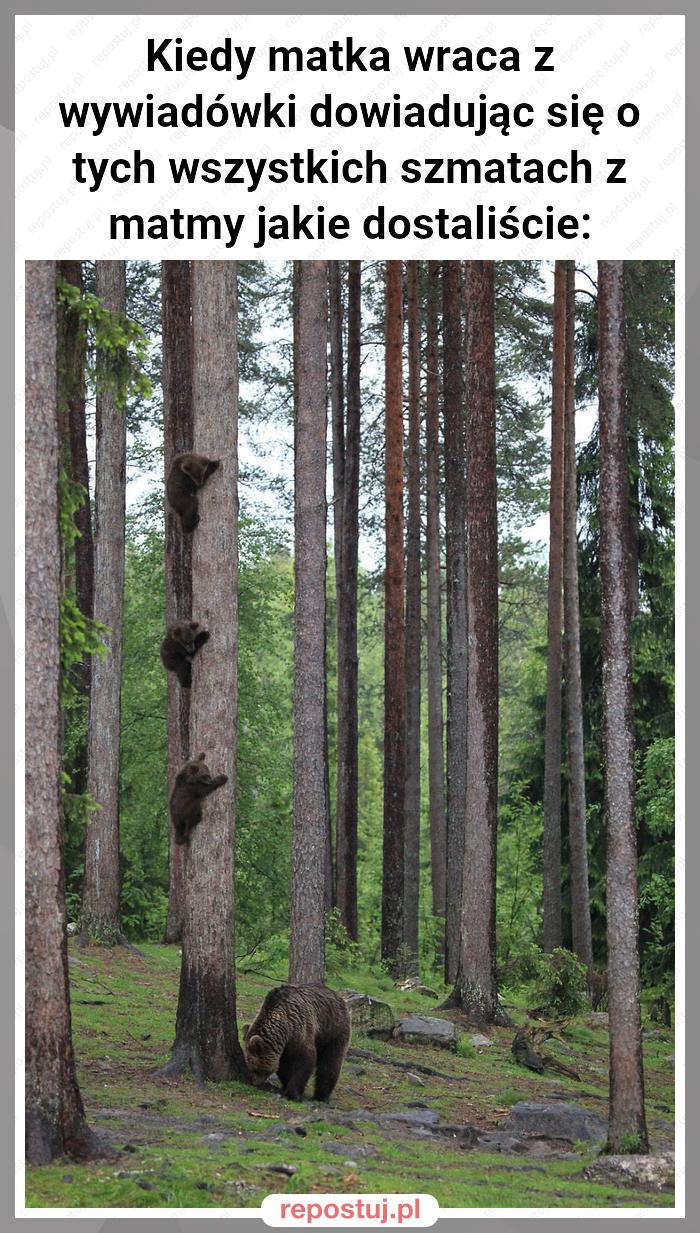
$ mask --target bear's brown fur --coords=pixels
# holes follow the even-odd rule
[[[343,998],[323,985],[290,985],[273,989],[268,993],[254,1022],[243,1029],[243,1046],[248,1067],[254,1083],[261,1083],[276,1071],[282,1084],[283,1094],[287,1099],[301,1101],[311,1073],[315,1070],[314,1100],[327,1101],[336,1086],[350,1038],[351,1028],[350,1014]]]
[[[212,473],[218,469],[220,462],[192,452],[178,454],[172,461],[167,478],[166,489],[167,500],[174,511],[179,515],[183,532],[192,532],[199,523],[198,500],[197,492],[205,483]]]
[[[168,627],[160,650],[161,658],[166,670],[175,672],[182,688],[190,688],[192,676],[191,668],[192,660],[201,647],[209,638],[209,633],[197,621],[178,622]]]
[[[175,831],[175,837],[178,844],[188,843],[193,829],[202,821],[202,800],[228,781],[228,777],[224,775],[212,777],[204,760],[206,755],[202,752],[198,758],[185,764],[177,774],[170,800],[170,813]]]

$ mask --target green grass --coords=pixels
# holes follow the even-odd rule
[[[493,1045],[479,1051],[469,1041],[469,1027],[457,1012],[439,1011],[439,1002],[414,992],[394,989],[388,977],[357,970],[334,973],[329,983],[338,988],[351,987],[389,1002],[396,1013],[414,1011],[451,1017],[459,1027],[457,1052],[357,1037],[352,1046],[371,1051],[372,1059],[350,1057],[329,1109],[312,1104],[288,1105],[274,1094],[231,1082],[196,1088],[189,1077],[165,1080],[152,1073],[168,1059],[176,1013],[179,966],[178,947],[143,945],[139,956],[124,949],[81,948],[70,944],[73,1027],[80,1085],[90,1123],[109,1132],[117,1159],[80,1165],[70,1161],[27,1170],[27,1207],[257,1208],[268,1192],[433,1193],[442,1207],[669,1207],[673,1197],[587,1182],[582,1171],[592,1152],[587,1144],[563,1160],[501,1155],[465,1149],[447,1139],[420,1137],[351,1116],[361,1108],[376,1113],[403,1110],[418,1101],[439,1113],[443,1120],[493,1129],[519,1099],[569,1099],[605,1114],[607,1095],[607,1032],[586,1025],[585,1015],[567,1028],[561,1058],[582,1073],[580,1083],[559,1075],[537,1076],[515,1065],[510,1051],[513,1029],[488,1028]],[[673,1040],[671,1034],[645,1043],[648,1110],[652,1146],[667,1146],[673,1115]],[[238,978],[239,1022],[251,1020],[272,982],[253,971]],[[387,1057],[430,1067],[451,1077],[422,1076],[423,1086],[410,1083],[404,1070],[383,1064]],[[274,1163],[294,1166],[292,1177],[269,1170]],[[526,1000],[510,1012],[520,1023]],[[293,1126],[303,1121],[306,1135],[297,1135]],[[428,981],[442,999],[445,987]],[[351,1125],[336,1121],[337,1114],[348,1116]]]

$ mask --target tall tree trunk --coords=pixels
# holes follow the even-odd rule
[[[326,458],[327,336],[327,262],[303,261],[298,263],[298,292],[295,361],[297,400],[295,423],[295,679],[294,702],[294,822],[292,844],[292,888],[289,980],[299,984],[325,980],[324,913],[327,828],[325,709]]]
[[[340,756],[344,741],[340,731],[344,719],[342,708],[341,663],[344,658],[343,640],[344,624],[341,609],[343,580],[345,450],[345,432],[343,352],[343,310],[341,280],[341,262],[331,260],[328,264],[328,295],[330,362],[330,391],[332,448],[334,552],[336,623],[336,668],[337,778],[338,785],[342,772]],[[326,892],[325,901],[326,912],[332,908],[337,899],[337,864],[333,869],[333,851],[331,827],[330,789],[327,816],[328,827]],[[328,752],[326,748],[325,769],[328,783],[330,775]],[[326,744],[328,740],[328,726],[326,721]],[[336,815],[337,815],[338,788],[336,794]],[[336,816],[336,833],[339,822]]]
[[[630,625],[629,562],[629,483],[624,388],[625,323],[624,314],[624,262],[600,261],[598,268],[599,321],[599,383],[601,571],[602,591],[604,776],[607,831],[607,904],[608,1000],[610,1035],[610,1102],[609,1149],[613,1151],[648,1151],[642,1056],[636,867],[634,727]]]
[[[404,887],[404,943],[407,954],[417,970],[419,943],[419,919],[421,744],[420,716],[421,668],[421,505],[420,482],[420,363],[421,359],[420,312],[418,294],[418,262],[407,262],[408,391],[408,483],[406,553],[406,652],[405,671],[406,693],[406,742]]]
[[[59,375],[59,387],[63,383],[64,402],[65,422],[67,430],[72,479],[85,489],[85,499],[74,515],[78,536],[74,544],[75,590],[78,607],[85,617],[93,617],[94,567],[94,553],[89,486],[89,468],[86,439],[85,394],[86,330],[76,311],[62,308],[59,322],[59,349],[63,362],[63,373]],[[58,275],[82,292],[82,263],[78,261],[60,261],[58,265]],[[84,675],[85,688],[89,695],[90,661],[87,657]]]
[[[564,611],[568,773],[569,847],[572,937],[573,950],[587,969],[589,986],[593,975],[593,962],[588,873],[582,685],[581,674],[579,590],[577,548],[577,468],[575,430],[575,264],[569,261],[566,265],[567,285],[564,452]]]
[[[427,524],[426,529],[427,584],[427,641],[429,808],[431,853],[432,908],[434,917],[441,922],[441,934],[438,947],[438,962],[444,962],[444,927],[446,880],[446,831],[443,732],[441,600],[440,545],[440,460],[438,370],[438,327],[439,263],[431,260],[428,264],[426,419]]]
[[[96,408],[96,435],[97,447],[95,495],[96,517],[95,552],[95,618],[109,627],[107,655],[93,658],[88,743],[88,792],[99,807],[92,813],[86,835],[82,923],[83,934],[110,943],[122,940],[120,920],[119,823],[120,740],[125,531],[126,454],[126,415],[112,384],[105,379],[109,357],[98,359],[98,384]],[[124,314],[126,303],[126,274],[124,261],[97,261],[96,266],[97,293],[108,310]]]
[[[404,609],[403,444],[403,403],[402,370],[403,320],[402,266],[401,261],[387,261],[386,266],[385,350],[385,524],[386,554],[385,575],[384,800],[381,953],[383,959],[396,972],[399,966],[403,936],[404,904],[404,821],[406,754],[405,634]]]
[[[459,262],[444,262],[443,267],[443,319],[445,514],[447,604],[447,827],[445,976],[448,984],[456,980],[460,950],[460,922],[464,853],[467,747],[467,582],[465,522],[467,513],[467,484],[465,460],[465,425],[461,296],[461,267]]]
[[[192,311],[189,261],[164,261],[161,265],[161,282],[163,369],[164,469],[167,477],[173,457],[192,449],[193,438],[192,337]],[[165,501],[165,609],[166,625],[192,618],[192,536],[183,534],[178,516]],[[167,673],[168,797],[172,790],[177,772],[189,756],[190,691],[182,689],[173,673]],[[173,943],[181,941],[185,891],[185,847],[175,842],[174,827],[169,819],[169,892],[165,942]]]
[[[469,261],[467,282],[469,335],[467,370],[467,482],[469,497],[467,515],[468,556],[469,562],[467,585],[469,644],[467,711],[468,743],[465,833],[459,966],[452,999],[472,1020],[499,1022],[504,1018],[498,1002],[496,978],[496,846],[498,774],[498,551],[496,462],[494,336],[494,262]]]
[[[543,902],[543,947],[547,953],[562,945],[561,897],[561,815],[562,709],[562,596],[563,574],[563,473],[567,284],[566,263],[557,260],[555,267],[553,347],[549,545],[548,617],[547,634],[547,681],[544,767]]]
[[[64,833],[61,800],[59,603],[61,594],[61,554],[59,536],[58,483],[59,448],[56,407],[56,294],[54,261],[39,261],[26,264],[25,388],[26,392],[25,595],[25,683],[26,713],[30,718],[26,742],[25,795],[26,854],[25,859],[26,1159],[32,1164],[46,1164],[65,1153],[82,1158],[95,1153],[96,1144],[87,1127],[76,1077],[71,1035],[66,928],[64,852]]]
[[[205,800],[203,822],[194,830],[186,851],[186,887],[176,1039],[166,1073],[178,1073],[188,1062],[195,1078],[218,1080],[246,1077],[246,1069],[236,1030],[236,998],[234,952],[234,861],[237,737],[238,561],[238,395],[236,263],[228,261],[196,261],[191,268],[193,362],[192,366],[194,450],[222,463],[200,494],[201,521],[194,533],[192,549],[192,591],[199,619],[210,631],[210,640],[194,660],[190,719],[192,751],[204,751],[212,775],[226,774],[228,782]]]
[[[337,636],[338,718],[338,755],[336,829],[336,891],[341,920],[352,940],[358,938],[357,887],[358,776],[358,666],[357,633],[358,526],[361,413],[360,384],[361,348],[361,261],[350,261],[348,268],[347,380],[342,526],[342,569],[337,586],[338,630]]]
[[[69,478],[83,487],[85,494],[83,502],[73,515],[77,536],[71,547],[67,570],[64,574],[64,585],[72,590],[79,610],[87,618],[93,617],[94,559],[86,436],[85,369],[87,344],[86,327],[77,309],[60,303],[57,314],[57,380],[59,427],[64,467]],[[80,795],[87,790],[87,736],[81,738],[68,770],[71,775],[74,791]],[[87,654],[75,668],[75,683],[86,714],[89,703],[91,675],[91,658]],[[82,264],[78,261],[62,261],[57,264],[58,276],[82,292]],[[67,573],[72,573],[72,585]]]

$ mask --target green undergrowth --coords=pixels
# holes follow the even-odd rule
[[[363,970],[336,971],[328,982],[337,988],[352,988],[389,1002],[396,1014],[412,1011],[452,1018],[458,1029],[457,1052],[353,1036],[352,1048],[369,1052],[371,1057],[350,1054],[329,1108],[309,1102],[290,1106],[275,1093],[232,1082],[196,1087],[189,1076],[167,1080],[153,1074],[168,1058],[177,1006],[179,948],[147,944],[135,951],[70,945],[73,1029],[79,1079],[89,1122],[106,1136],[117,1154],[114,1159],[86,1164],[65,1160],[46,1167],[27,1168],[27,1208],[256,1208],[270,1192],[431,1193],[443,1207],[669,1207],[674,1197],[586,1181],[582,1171],[595,1152],[589,1144],[578,1144],[563,1158],[507,1156],[461,1147],[458,1142],[352,1117],[353,1110],[375,1114],[404,1111],[418,1103],[438,1113],[443,1121],[493,1130],[520,1100],[569,1100],[606,1115],[608,1031],[582,1016],[569,1022],[562,1042],[550,1041],[546,1049],[580,1074],[580,1081],[547,1071],[542,1077],[517,1067],[510,1052],[513,1028],[487,1028],[491,1047],[474,1047],[469,1026],[457,1012],[438,1009],[447,990],[428,980],[440,999],[394,988],[390,978]],[[669,1148],[673,1131],[673,1033],[661,1032],[645,1040],[645,1076],[652,1149]],[[238,1023],[251,1021],[269,987],[283,976],[282,971],[238,971]],[[528,997],[508,991],[505,999],[514,1024],[524,1020]],[[440,1075],[412,1072],[387,1064],[387,1058],[440,1071]],[[291,1175],[271,1168],[287,1166]]]

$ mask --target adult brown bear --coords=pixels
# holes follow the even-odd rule
[[[350,1015],[345,1002],[337,993],[322,985],[279,986],[268,993],[253,1024],[243,1026],[243,1044],[247,1065],[254,1083],[261,1083],[276,1071],[282,1084],[283,1094],[289,1100],[302,1101],[306,1084],[315,1069],[314,1100],[327,1101],[336,1086],[350,1038],[351,1026]]]
[[[220,460],[212,460],[198,453],[188,452],[176,456],[172,461],[167,478],[166,489],[167,500],[174,511],[179,515],[182,529],[186,533],[192,532],[200,521],[198,509],[198,490],[203,487],[207,479],[220,467]]]

